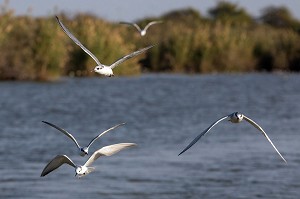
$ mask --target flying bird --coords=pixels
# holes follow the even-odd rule
[[[136,144],[134,143],[120,143],[118,144],[117,144],[106,146],[94,152],[85,163],[84,165],[77,165],[66,155],[58,155],[54,158],[46,165],[41,174],[41,178],[45,176],[62,165],[67,164],[75,168],[75,176],[82,177],[90,173],[96,169],[94,167],[90,167],[91,164],[100,157],[103,156],[110,156],[124,149],[129,147],[136,146]]]
[[[76,145],[79,150],[79,155],[82,156],[88,155],[88,152],[89,148],[92,144],[92,143],[103,135],[112,130],[120,126],[125,124],[126,123],[122,123],[114,126],[104,131],[92,139],[89,144],[85,147],[81,147],[78,143],[74,136],[65,130],[51,123],[46,121],[42,121],[42,122],[51,126],[54,128],[55,128],[64,134],[72,140]]]
[[[240,113],[236,112],[235,112],[231,114],[223,117],[219,119],[211,125],[194,139],[182,152],[180,152],[178,156],[185,152],[186,151],[195,144],[198,140],[212,129],[215,125],[224,120],[229,119],[227,120],[233,123],[240,123],[244,119],[260,131],[265,137],[273,147],[278,154],[285,163],[287,163],[287,161],[285,159],[277,149],[268,136],[262,128],[255,122],[251,119]]]
[[[71,40],[77,44],[82,50],[86,52],[89,56],[93,58],[93,59],[97,64],[98,65],[94,68],[94,72],[98,73],[102,75],[110,77],[114,76],[112,69],[113,69],[118,65],[129,59],[138,55],[153,47],[156,45],[152,45],[136,51],[130,54],[124,56],[116,61],[112,64],[108,66],[101,63],[100,62],[94,54],[93,54],[83,45],[81,43],[63,24],[57,16],[56,17],[57,21],[60,26],[65,33],[69,36]]]
[[[124,24],[132,26],[136,28],[139,32],[141,36],[145,36],[146,34],[147,29],[151,26],[155,24],[162,23],[162,21],[151,21],[153,22],[149,22],[144,28],[145,29],[141,29],[140,26],[139,27],[136,23],[124,22],[120,22],[120,24]]]

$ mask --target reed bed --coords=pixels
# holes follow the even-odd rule
[[[294,28],[278,28],[256,21],[238,23],[236,15],[234,20],[214,19],[202,16],[196,10],[190,9],[183,10],[173,11],[157,18],[145,18],[136,22],[142,26],[153,20],[163,20],[164,23],[155,25],[149,29],[146,36],[142,37],[132,27],[110,22],[88,14],[78,14],[70,18],[63,13],[57,14],[63,22],[70,30],[90,51],[94,53],[103,64],[110,64],[119,58],[140,48],[154,44],[158,44],[146,53],[123,63],[114,69],[117,75],[137,75],[143,72],[199,73],[271,71],[300,71],[300,31]],[[43,17],[17,16],[10,10],[2,9],[0,15],[0,80],[49,80],[56,79],[62,76],[95,76],[91,71],[97,64],[65,35],[57,23],[54,16]]]

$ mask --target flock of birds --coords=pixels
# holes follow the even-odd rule
[[[112,70],[118,65],[129,59],[138,55],[146,51],[156,45],[152,45],[136,51],[121,58],[116,61],[112,64],[108,66],[101,63],[93,53],[92,53],[83,45],[81,43],[63,24],[57,16],[56,17],[57,21],[60,26],[64,32],[68,35],[73,42],[74,42],[84,51],[90,56],[91,56],[93,60],[97,63],[97,66],[94,68],[94,72],[98,73],[102,75],[110,77],[114,76],[113,72]],[[153,21],[155,22],[150,22],[142,31],[140,28],[137,24],[133,24],[140,32],[140,33],[143,37],[146,33],[146,30],[152,25],[158,23],[162,23],[158,21],[157,22]],[[125,23],[127,24],[131,24],[132,23]]]
[[[101,156],[110,156],[124,149],[135,146],[137,145],[134,143],[119,143],[103,147],[94,152],[83,165],[77,165],[66,155],[58,155],[55,157],[46,165],[41,174],[41,177],[45,176],[59,167],[64,164],[67,164],[75,168],[75,176],[80,177],[87,175],[96,169],[90,165]],[[112,69],[123,62],[144,52],[153,47],[154,45],[149,46],[136,51],[123,57],[119,59],[109,66],[100,63],[96,56],[89,51],[63,24],[57,16],[56,17],[57,21],[62,29],[70,38],[74,42],[84,51],[93,58],[97,65],[93,71],[102,75],[110,77],[114,76]],[[239,123],[245,120],[259,130],[272,146],[283,161],[286,163],[288,163],[278,150],[273,143],[261,126],[254,121],[248,117],[238,112],[234,112],[217,120],[190,142],[190,144],[180,152],[178,156],[184,153],[196,143],[200,138],[208,133],[215,125],[224,120],[227,120],[233,123]],[[125,124],[125,123],[118,124],[106,130],[98,135],[92,139],[86,147],[81,147],[78,142],[74,137],[74,136],[67,131],[51,123],[46,121],[41,121],[46,124],[56,129],[71,139],[75,144],[78,149],[80,156],[84,156],[89,155],[89,147],[99,138],[108,132],[121,126]],[[139,32],[141,36],[145,36],[147,30],[150,26],[155,24],[162,23],[162,21],[152,21],[146,25],[144,29],[141,29],[136,23],[120,22],[122,24],[130,25],[136,28]]]

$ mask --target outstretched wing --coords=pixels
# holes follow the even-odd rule
[[[66,28],[57,16],[56,15],[57,22],[58,22],[60,26],[63,30],[72,40],[74,42],[83,50],[90,56],[93,58],[96,63],[100,66],[102,65],[95,55],[93,54],[83,45],[81,43],[70,31]]]
[[[41,174],[41,178],[42,177],[46,175],[56,169],[62,165],[66,163],[67,164],[68,164],[73,167],[76,168],[76,166],[73,162],[68,156],[64,155],[57,155],[56,157],[49,162],[43,170]]]
[[[42,122],[51,126],[55,128],[67,136],[71,139],[73,140],[73,141],[79,149],[81,148],[76,140],[73,136],[73,135],[69,133],[65,130],[51,123],[44,121],[42,121]]]
[[[120,64],[126,60],[136,56],[155,46],[156,45],[152,45],[147,47],[134,52],[119,59],[117,61],[110,65],[111,70],[112,69],[116,67],[116,66]]]
[[[226,116],[221,118],[215,122],[204,131],[195,138],[182,152],[180,152],[178,156],[185,152],[187,150],[191,147],[203,136],[210,131],[210,129],[216,125],[218,123],[223,120],[228,118],[230,116]]]
[[[263,127],[261,127],[255,122],[251,119],[247,117],[244,114],[244,119],[251,124],[260,131],[262,132],[262,133],[273,147],[275,150],[285,163],[287,163],[287,161],[285,159],[278,150],[272,142],[271,140],[262,128]]]
[[[120,22],[120,24],[124,24],[133,26],[134,27],[140,32],[141,32],[141,28],[135,23],[125,22]]]
[[[106,130],[91,140],[87,147],[88,149],[94,141],[103,135],[112,130],[120,126],[125,124],[126,123],[122,123],[117,125],[116,125]]]
[[[144,30],[146,31],[150,26],[151,26],[155,24],[162,23],[162,21],[153,21],[149,23],[145,26]]]
[[[89,166],[96,160],[100,157],[103,156],[110,156],[124,149],[129,147],[136,146],[136,144],[134,143],[120,143],[118,144],[117,144],[106,146],[94,152],[87,161],[84,165],[85,166]]]

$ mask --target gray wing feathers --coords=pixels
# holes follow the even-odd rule
[[[117,61],[110,65],[111,70],[112,69],[116,67],[116,66],[120,64],[126,60],[136,56],[153,47],[154,46],[156,45],[152,45],[147,47],[134,52],[119,59]]]
[[[187,150],[191,147],[203,136],[210,131],[210,129],[214,127],[216,124],[225,119],[229,117],[227,116],[221,118],[215,122],[204,131],[195,138],[182,152],[180,152],[178,156],[185,152]]]
[[[94,152],[84,165],[85,166],[89,166],[96,160],[100,157],[103,156],[110,156],[124,149],[129,147],[136,146],[136,144],[134,143],[121,143],[117,144],[106,146]]]
[[[263,127],[261,127],[255,122],[249,118],[244,115],[245,120],[251,124],[260,131],[261,131],[261,132],[266,138],[273,147],[275,150],[285,163],[287,163],[287,161],[285,159],[278,150],[272,142],[271,140],[262,128]]]
[[[131,24],[140,32],[142,31],[140,27],[135,23]]]
[[[146,31],[150,26],[151,26],[155,24],[162,23],[162,21],[153,21],[149,23],[145,26],[144,30]]]
[[[116,125],[106,130],[91,140],[87,147],[88,149],[94,141],[103,135],[112,130],[120,126],[125,124],[126,123],[122,123],[117,125]]]
[[[141,32],[141,28],[135,23],[125,22],[120,22],[120,24],[124,24],[133,26],[140,32]]]
[[[70,158],[69,158],[65,155],[57,155],[56,157],[49,162],[43,170],[41,174],[41,178],[42,177],[46,175],[56,169],[62,165],[66,163],[67,164],[75,168],[76,168],[76,166]]]
[[[101,66],[101,63],[100,62],[94,54],[92,53],[83,45],[81,43],[70,31],[66,28],[57,16],[56,17],[57,21],[62,29],[73,41],[74,42],[79,46],[80,46],[82,50],[84,50],[87,54],[91,56],[98,65]]]
[[[72,139],[74,143],[75,143],[78,148],[81,148],[76,140],[73,136],[73,135],[69,133],[65,130],[51,123],[44,121],[42,121],[42,122],[51,126],[54,128],[55,128],[67,136],[71,139]]]

